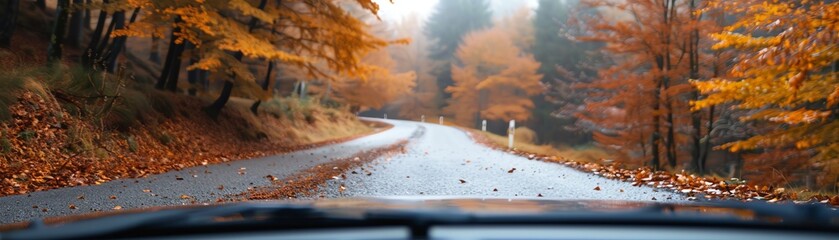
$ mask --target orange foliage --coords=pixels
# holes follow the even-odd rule
[[[839,3],[818,1],[787,2],[767,1],[739,1],[731,3],[716,2],[722,7],[742,15],[736,23],[713,35],[718,42],[713,48],[741,51],[727,78],[718,78],[693,84],[708,97],[692,104],[694,108],[699,109],[714,105],[731,104],[737,109],[751,110],[753,114],[740,120],[767,123],[767,129],[761,129],[759,135],[743,140],[729,143],[721,146],[731,151],[760,150],[766,153],[750,159],[751,164],[790,172],[801,167],[823,169],[827,174],[821,177],[823,182],[837,184],[839,177],[839,116],[837,100],[839,93],[839,38],[836,34],[839,30]],[[789,164],[794,158],[811,160],[806,164]],[[776,160],[767,165],[767,158]]]
[[[668,159],[672,167],[677,167],[677,157],[685,154],[687,149],[677,147],[686,145],[688,132],[678,129],[690,126],[689,107],[686,101],[680,101],[692,88],[687,83],[690,67],[687,60],[688,51],[685,47],[692,30],[702,27],[692,20],[687,1],[649,0],[610,1],[602,0],[589,0],[582,3],[596,10],[596,14],[587,23],[590,28],[588,35],[580,38],[582,40],[602,42],[606,44],[604,50],[611,55],[614,65],[600,69],[596,82],[584,86],[592,89],[586,104],[587,111],[577,116],[596,125],[594,137],[598,143],[623,153],[623,160],[638,163],[651,159],[650,164],[655,168],[659,167],[660,159]]]
[[[529,118],[534,105],[530,98],[543,92],[544,88],[540,83],[541,75],[537,73],[540,64],[533,59],[532,55],[523,53],[513,42],[511,34],[496,27],[490,29],[473,32],[466,36],[456,54],[457,64],[452,64],[452,78],[455,84],[446,88],[446,91],[452,93],[452,97],[449,101],[449,106],[443,109],[454,116],[454,121],[465,126],[473,126],[483,119],[492,120],[516,120],[523,121]]]
[[[333,0],[295,0],[272,2],[261,10],[254,1],[240,0],[202,0],[168,1],[134,0],[104,5],[103,9],[120,8],[131,9],[138,8],[145,14],[136,22],[129,25],[125,30],[115,31],[114,35],[164,38],[168,29],[179,29],[173,33],[178,43],[189,42],[196,46],[200,60],[187,68],[207,70],[225,77],[231,76],[237,85],[253,91],[261,91],[255,84],[255,78],[249,68],[230,53],[241,53],[244,57],[266,61],[276,61],[280,64],[299,69],[310,78],[324,78],[331,79],[338,74],[362,79],[369,74],[380,74],[378,70],[363,64],[362,59],[369,53],[386,46],[391,43],[368,33],[366,23],[346,10],[353,7],[376,17],[379,5],[372,0],[337,1]],[[256,94],[263,97],[269,94]],[[247,21],[252,18],[259,21]]]

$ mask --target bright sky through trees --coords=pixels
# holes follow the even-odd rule
[[[433,8],[440,0],[394,0],[392,4],[389,0],[374,0],[381,6],[380,16],[384,19],[400,21],[402,17],[414,13],[418,13],[422,19],[426,19],[433,11]],[[494,15],[504,15],[509,14],[517,10],[519,6],[526,3],[530,8],[535,9],[538,5],[538,0],[490,0],[490,5]]]

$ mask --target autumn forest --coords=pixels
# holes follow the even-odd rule
[[[837,193],[839,184],[839,1],[723,0],[439,0],[426,12],[388,12],[388,5],[421,0],[70,0],[36,1],[0,0],[0,197],[67,186],[100,184],[117,178],[138,177],[196,166],[280,153],[369,134],[387,128],[356,116],[435,122],[478,131],[486,120],[488,135],[507,135],[509,120],[517,121],[516,139],[567,158],[628,169],[644,168],[654,171],[681,172],[754,184]]]

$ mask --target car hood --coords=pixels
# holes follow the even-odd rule
[[[225,206],[242,205],[265,207],[303,207],[345,216],[361,216],[373,212],[381,212],[415,214],[453,214],[483,216],[536,216],[583,213],[592,216],[639,212],[672,215],[676,216],[682,213],[703,216],[725,217],[748,221],[770,218],[774,221],[798,221],[802,219],[812,219],[817,217],[824,223],[839,225],[839,211],[820,204],[801,205],[791,204],[747,203],[732,201],[684,202],[630,201],[606,200],[563,200],[543,198],[490,198],[470,197],[402,196],[398,197],[376,197],[329,199],[253,201],[183,206],[170,206],[92,213],[59,217],[51,217],[30,222],[10,224],[0,226],[0,232],[25,228],[33,224],[55,225],[95,219],[108,218],[116,219],[123,216],[155,212],[176,211],[186,209],[220,208]]]

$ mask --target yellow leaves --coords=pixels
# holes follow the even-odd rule
[[[815,146],[821,142],[820,139],[813,137],[795,142],[795,147],[798,149],[807,149],[812,147]]]
[[[199,69],[203,70],[216,69],[221,68],[223,64],[221,60],[221,54],[224,54],[216,51],[210,51],[212,52],[205,53],[203,57],[196,63],[187,67],[187,70],[192,70]]]
[[[770,46],[778,45],[782,39],[778,37],[754,37],[734,32],[725,32],[721,33],[717,33],[711,34],[712,38],[718,41],[713,47],[714,50],[717,50],[727,48],[748,48],[757,49],[764,48]]]
[[[412,71],[397,73],[393,72],[395,65],[388,52],[384,50],[380,50],[371,53],[365,56],[362,67],[368,69],[365,78],[345,78],[335,83],[335,90],[340,96],[351,104],[363,107],[380,108],[385,104],[394,100],[410,92],[415,85],[416,74]]]
[[[834,107],[838,102],[839,104],[839,85],[837,85],[831,94],[828,96],[827,101],[827,106],[830,107]]]
[[[230,37],[219,40],[216,44],[217,48],[221,50],[236,51],[240,52],[247,57],[269,60],[277,60],[285,62],[298,62],[300,63],[309,61],[305,57],[283,51],[276,48],[271,43],[247,34],[245,34],[240,37]]]
[[[796,91],[799,89],[803,81],[807,76],[807,72],[800,72],[796,74],[788,80],[789,85]]]
[[[458,50],[456,56],[459,63],[452,66],[452,78],[455,82],[454,86],[447,87],[446,91],[453,94],[449,104],[445,110],[454,115],[456,122],[469,126],[476,121],[476,117],[492,120],[527,120],[534,105],[529,97],[542,93],[544,89],[540,82],[542,76],[537,73],[540,64],[534,60],[532,56],[523,53],[513,42],[511,34],[503,31],[498,27],[468,34]]]
[[[248,1],[242,0],[230,0],[228,4],[229,4],[230,9],[238,10],[241,13],[246,16],[254,17],[265,23],[272,23],[275,21],[276,17],[270,14],[265,11],[251,5]]]
[[[753,127],[754,136],[744,140],[727,143],[719,147],[734,152],[759,149],[763,152],[786,151],[800,155],[809,160],[810,164],[832,162],[836,165],[839,158],[839,125],[837,118],[836,105],[839,100],[839,77],[833,66],[839,59],[839,35],[836,35],[839,3],[819,1],[808,3],[791,1],[727,2],[735,6],[732,10],[741,14],[738,21],[722,32],[711,35],[717,42],[713,49],[729,48],[740,52],[726,78],[690,82],[707,97],[691,103],[692,110],[696,110],[724,103],[735,109],[749,110],[750,116],[744,117],[740,121],[756,121],[758,127]],[[786,161],[795,157],[783,156]],[[831,172],[838,173],[835,167]]]
[[[163,13],[179,17],[183,23],[177,25],[183,29],[194,29],[210,36],[214,36],[217,32],[215,28],[217,25],[219,16],[210,12],[203,6],[183,6],[185,7],[173,8],[167,8],[163,10]],[[200,41],[191,41],[194,39],[190,39],[191,42],[200,43]]]
[[[392,44],[399,45],[407,45],[411,44],[411,41],[413,41],[409,38],[399,38],[401,39],[397,39],[389,41],[388,43],[394,45]]]
[[[805,124],[814,123],[818,121],[824,120],[830,116],[830,111],[825,111],[802,109],[788,111],[776,109],[768,109],[756,113],[745,119],[749,120],[758,119],[762,119],[777,123],[792,124]]]

